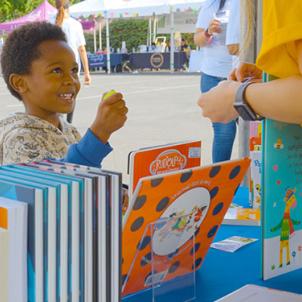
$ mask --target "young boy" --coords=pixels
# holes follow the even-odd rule
[[[65,161],[99,167],[103,158],[112,150],[108,140],[112,133],[122,127],[126,120],[127,108],[121,94],[116,93],[100,103],[97,110],[96,118],[82,139],[76,128],[64,121],[61,115],[71,112],[75,105],[75,100],[80,88],[80,84],[78,76],[78,67],[73,52],[68,45],[64,34],[60,27],[44,22],[35,22],[21,27],[10,34],[6,41],[1,54],[1,62],[3,77],[11,94],[23,102],[26,112],[14,114],[0,122],[0,164],[23,163],[41,160],[45,158],[61,158]]]

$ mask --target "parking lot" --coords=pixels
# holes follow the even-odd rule
[[[97,74],[92,74],[92,85],[82,87],[78,97],[73,123],[83,134],[94,118],[101,95],[106,91],[114,89],[123,93],[129,110],[127,123],[124,127],[112,135],[110,142],[114,150],[103,162],[104,168],[123,172],[124,182],[128,181],[126,173],[128,153],[132,150],[143,147],[163,144],[190,139],[202,139],[202,158],[203,164],[209,164],[211,160],[212,129],[209,120],[202,117],[201,112],[196,103],[199,95],[199,84],[200,78],[198,74],[187,74],[151,73],[149,74],[117,74],[113,75]],[[2,78],[0,78],[0,92],[2,107],[0,119],[15,111],[23,111],[23,104],[9,94]],[[232,157],[238,157],[238,138],[236,139]]]

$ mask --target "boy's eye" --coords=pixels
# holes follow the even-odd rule
[[[72,70],[73,75],[74,74],[78,74],[79,69],[77,68],[79,67],[74,67]]]
[[[58,67],[56,69],[55,67],[52,71],[52,73],[58,74],[62,73],[62,69]]]

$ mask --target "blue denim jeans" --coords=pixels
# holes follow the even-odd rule
[[[236,135],[236,122],[235,120],[228,123],[212,123],[213,128],[214,132],[214,139],[212,147],[212,159],[213,163],[228,160],[231,158],[232,149],[234,140]],[[213,87],[217,86],[220,81],[225,80],[225,78],[218,77],[212,76],[202,73],[201,80],[201,92],[205,92],[209,91]]]

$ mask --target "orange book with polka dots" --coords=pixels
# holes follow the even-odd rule
[[[151,262],[151,253],[156,256],[159,261],[156,268],[156,273],[162,277],[161,282],[167,281],[198,269],[202,264],[204,258],[230,204],[251,162],[248,158],[238,160],[223,162],[208,166],[182,170],[169,173],[142,178],[137,186],[123,222],[122,247],[122,296],[150,287],[150,275],[154,272]],[[163,224],[163,228],[157,228],[155,232],[150,232],[150,224],[168,217],[168,222]],[[193,234],[195,239],[193,248],[189,248],[192,244]],[[194,261],[192,266],[192,253]],[[167,263],[171,263],[167,269]],[[169,262],[172,256],[173,261]]]
[[[152,175],[156,175],[174,171],[199,166],[201,165],[201,141],[186,141],[144,148],[129,153],[128,160],[128,167],[130,179],[129,180],[129,196],[131,197],[140,178]]]

